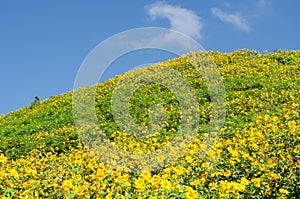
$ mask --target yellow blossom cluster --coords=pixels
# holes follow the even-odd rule
[[[124,170],[119,170],[99,160],[90,153],[88,146],[83,145],[73,123],[71,102],[72,93],[50,98],[33,107],[25,107],[13,113],[0,117],[0,198],[159,198],[300,198],[300,192],[300,73],[300,51],[279,51],[261,54],[255,51],[239,50],[231,53],[208,52],[221,74],[226,91],[227,111],[225,124],[211,148],[204,140],[210,136],[208,130],[211,112],[211,100],[203,79],[183,56],[159,64],[178,70],[187,79],[195,91],[199,102],[200,124],[195,138],[183,155],[176,160],[165,164],[167,156],[156,157],[161,167],[154,171],[144,170],[135,173]],[[170,145],[176,136],[181,118],[180,106],[172,92],[159,85],[149,85],[139,88],[133,96],[130,111],[134,120],[144,126],[150,124],[149,109],[154,103],[164,103],[168,117],[161,131],[147,137],[137,138],[120,129],[114,121],[109,105],[114,84],[121,78],[117,77],[98,85],[95,104],[99,124],[111,143],[126,151],[142,154],[150,153]],[[97,136],[97,131],[90,134]]]

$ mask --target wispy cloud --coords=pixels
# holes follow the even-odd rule
[[[163,2],[157,2],[150,5],[146,6],[146,9],[148,13],[152,20],[156,20],[158,18],[165,18],[169,20],[172,29],[183,33],[195,38],[202,38],[201,31],[203,24],[200,17],[195,13],[191,10],[177,6],[168,4]]]
[[[232,24],[238,28],[244,31],[249,32],[251,31],[251,29],[246,20],[242,18],[239,12],[233,13],[234,14],[227,13],[218,8],[212,8],[211,10],[213,15],[217,17],[223,22]]]
[[[232,4],[228,3],[230,2],[225,1],[224,3],[225,7],[230,8],[228,9],[232,9],[233,8]]]

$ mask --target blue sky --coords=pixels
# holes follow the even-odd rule
[[[277,0],[223,0],[149,1],[145,0],[125,1],[61,1],[57,0],[49,1],[0,1],[0,67],[1,71],[0,86],[0,114],[5,114],[27,105],[34,101],[34,97],[38,96],[42,99],[61,94],[72,90],[77,71],[85,58],[99,43],[113,35],[133,28],[150,27],[161,27],[174,29],[184,33],[195,39],[207,50],[215,50],[223,52],[228,52],[243,48],[254,49],[262,52],[264,50],[272,51],[276,49],[299,49],[300,43],[299,39],[300,31],[299,23],[300,15],[299,11],[300,1],[294,0],[281,1]],[[131,67],[169,59],[175,56],[164,52],[152,52],[133,53],[116,61],[113,65],[120,66],[108,72],[107,78],[126,71],[126,65]]]

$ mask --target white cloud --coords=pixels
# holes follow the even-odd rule
[[[233,7],[230,3],[225,1],[224,4],[227,8],[232,9]]]
[[[202,37],[200,32],[203,26],[203,23],[201,22],[201,18],[191,10],[177,6],[172,5],[161,2],[157,2],[150,5],[146,6],[147,11],[152,20],[154,20],[158,18],[165,18],[169,20],[171,25],[171,29],[181,32],[195,38],[200,38]]]
[[[130,42],[130,44],[134,47],[132,48],[139,49],[145,48],[156,49],[167,50],[167,51],[178,55],[183,54],[185,54],[191,51],[196,51],[203,50],[202,46],[201,45],[199,49],[199,45],[195,40],[191,39],[184,34],[181,33],[173,30],[163,29],[159,29],[155,30],[146,30],[149,31],[143,35],[147,35],[147,38],[144,38],[136,40],[136,42]]]
[[[218,8],[212,8],[211,10],[213,15],[217,17],[223,22],[227,23],[231,23],[232,24],[238,28],[247,32],[250,32],[251,30],[250,26],[247,24],[246,20],[242,18],[238,12],[233,14],[230,14],[225,12]]]

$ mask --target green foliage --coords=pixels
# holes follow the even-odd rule
[[[134,175],[112,171],[97,163],[85,150],[74,126],[72,110],[72,92],[41,101],[37,96],[31,105],[6,115],[0,116],[0,196],[19,198],[27,194],[31,197],[38,197],[85,198],[107,197],[111,196],[133,198],[154,196],[160,198],[172,197],[177,198],[194,197],[214,198],[300,198],[300,125],[299,105],[300,97],[300,51],[278,51],[263,54],[244,49],[230,53],[208,52],[219,69],[226,90],[227,110],[225,126],[215,147],[203,158],[199,157],[203,146],[201,142],[205,138],[211,117],[211,99],[203,79],[191,65],[182,57],[164,62],[164,66],[178,70],[193,88],[198,100],[200,113],[198,135],[196,140],[186,154],[173,164],[169,165],[163,170],[148,174]],[[167,144],[176,134],[180,120],[180,105],[173,92],[159,84],[147,84],[135,90],[130,100],[129,111],[134,122],[144,127],[150,124],[154,105],[161,104],[167,114],[166,122],[159,133],[142,139],[138,139],[119,128],[114,120],[111,108],[112,93],[121,76],[119,76],[97,85],[95,108],[101,128],[113,143],[128,151],[150,152]],[[29,168],[35,169],[39,174],[32,174]]]

